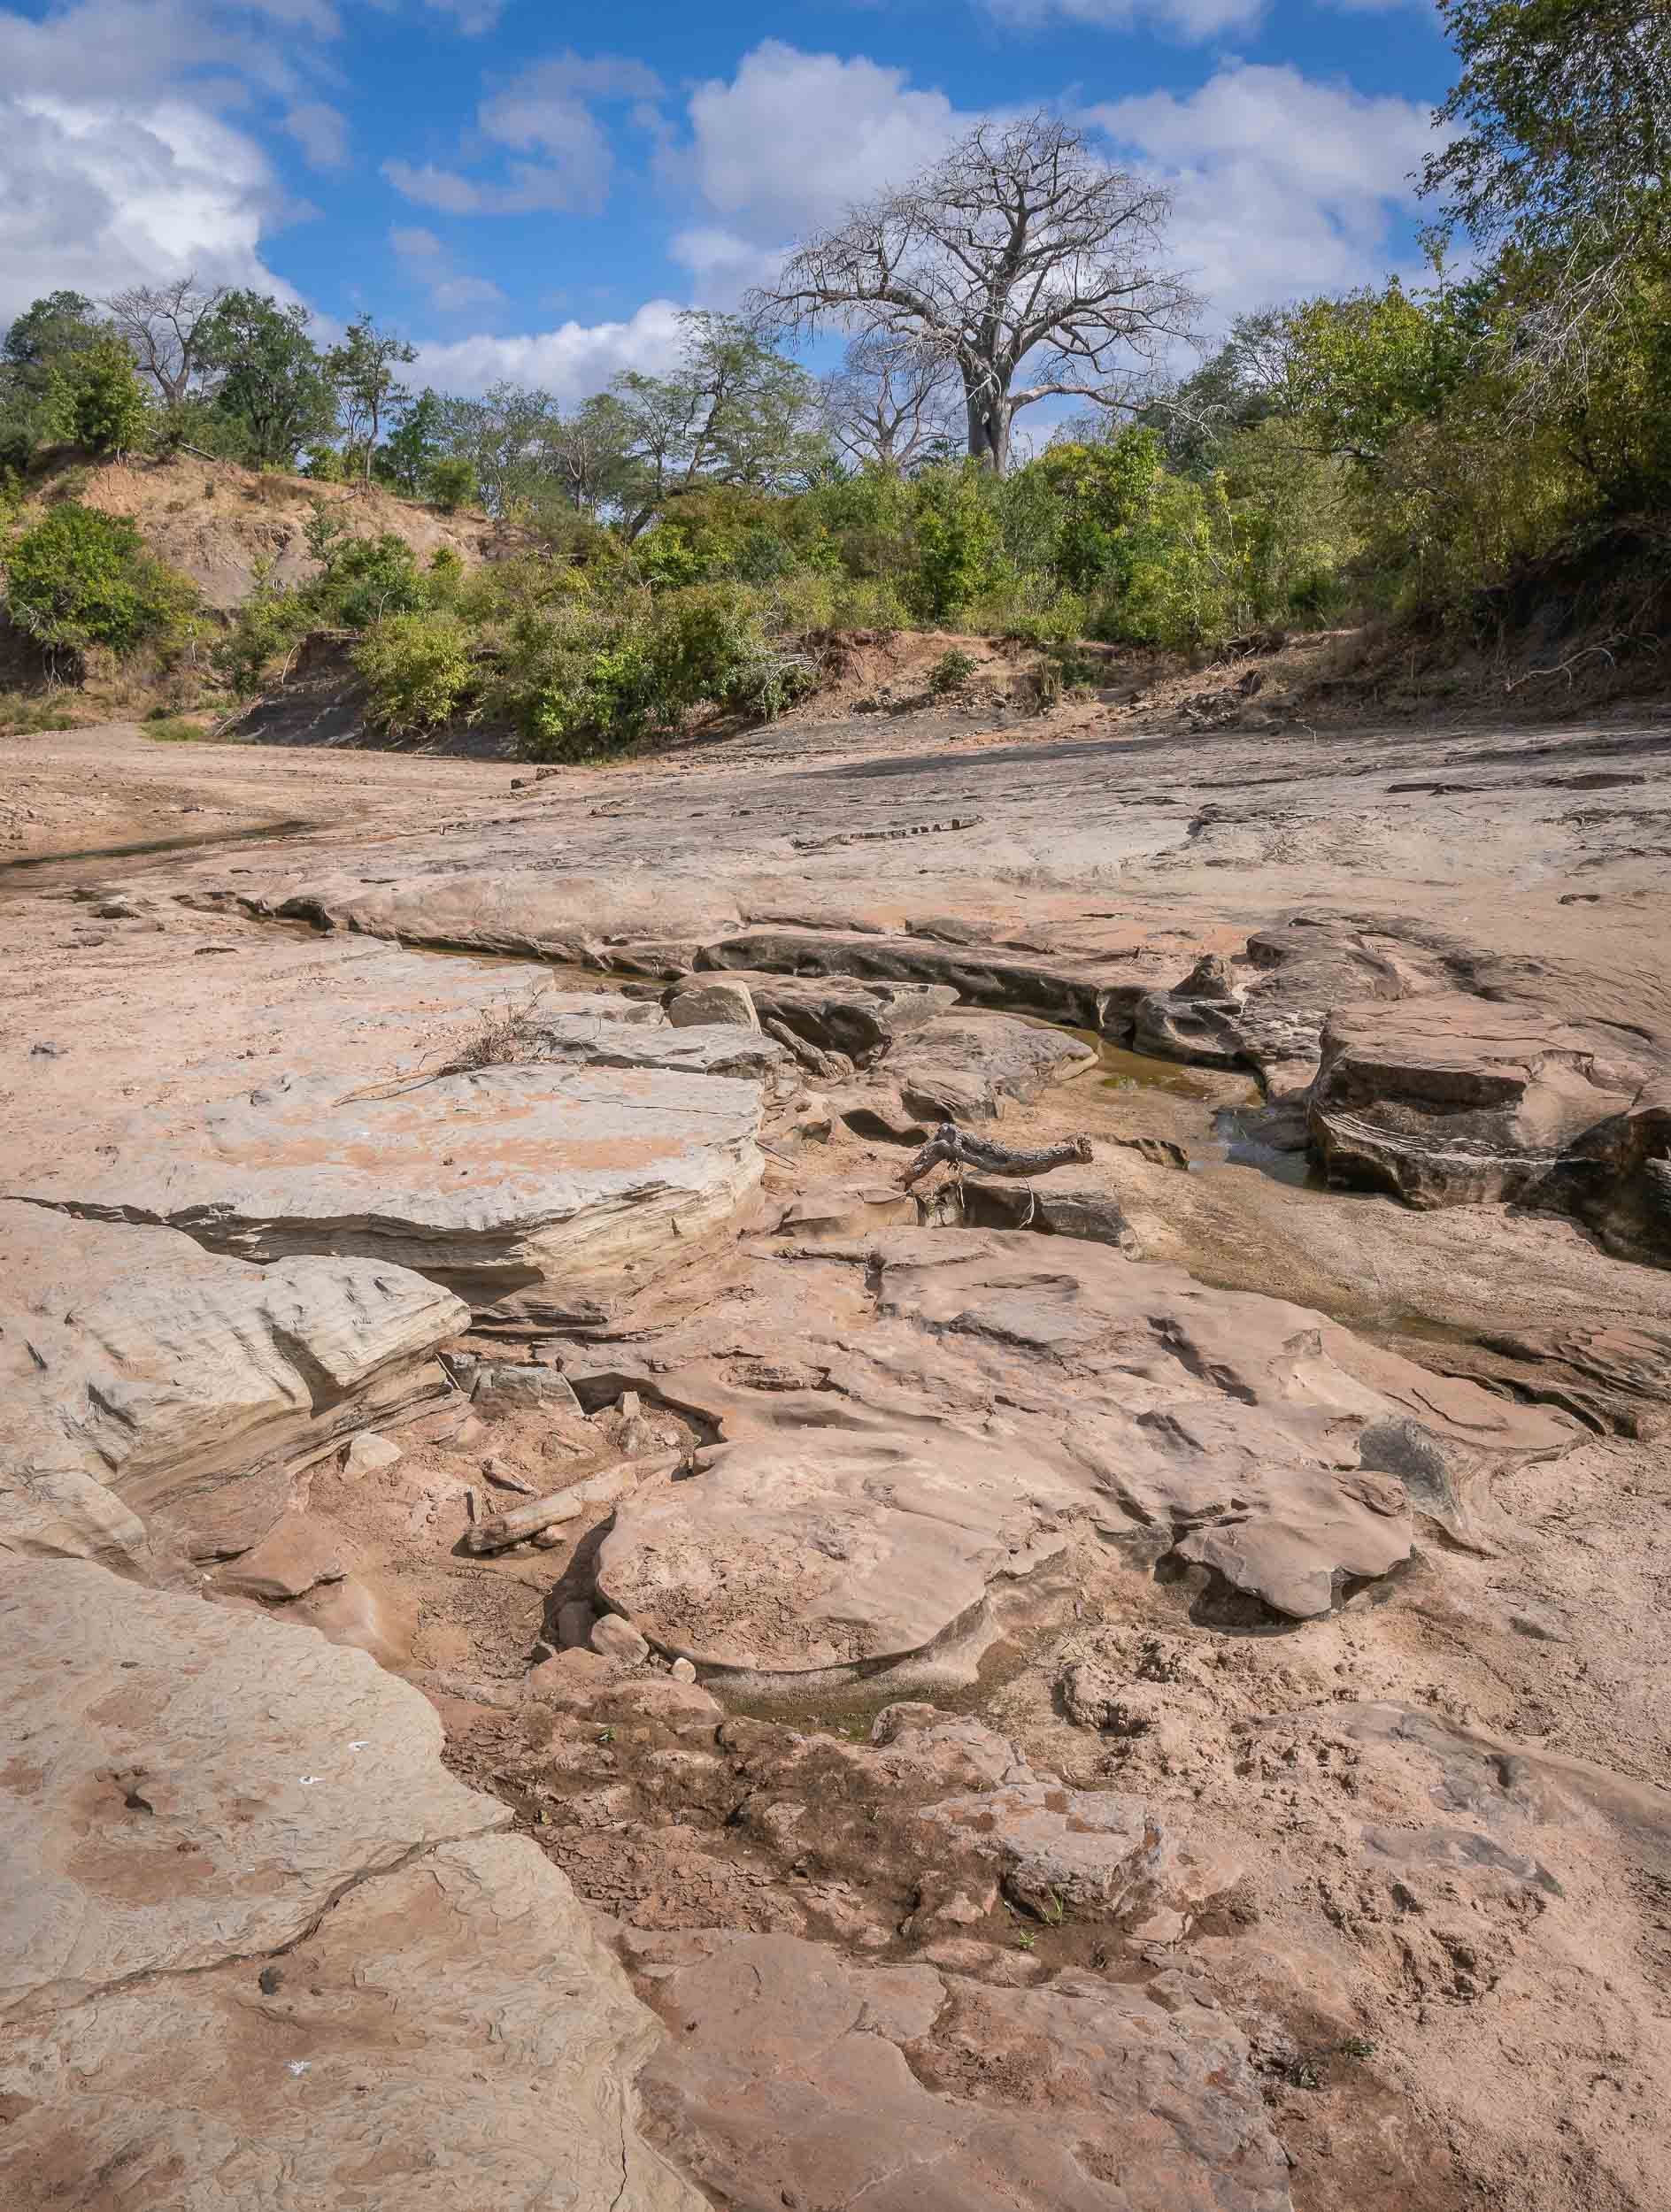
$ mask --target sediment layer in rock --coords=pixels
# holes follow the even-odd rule
[[[261,1267],[212,1252],[171,1228],[79,1219],[52,1208],[0,1202],[0,1363],[9,1418],[0,1456],[0,1549],[97,1556],[144,1572],[176,1547],[196,1555],[245,1548],[276,1520],[289,1497],[289,1474],[350,1430],[376,1419],[398,1419],[440,1402],[448,1387],[432,1354],[468,1323],[467,1309],[448,1291],[417,1272],[363,1259],[295,1257]]]
[[[366,1258],[413,1270],[463,1296],[474,1309],[558,1318],[637,1271],[654,1271],[728,1223],[760,1179],[758,1087],[729,1078],[681,1076],[660,1069],[499,1066],[345,1092],[339,1081],[283,1077],[175,1125],[142,1120],[117,1140],[113,1162],[64,1164],[18,1194],[94,1218],[172,1225],[213,1250],[267,1263],[308,1254]]]

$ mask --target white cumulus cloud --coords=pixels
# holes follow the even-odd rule
[[[471,335],[454,341],[420,343],[412,380],[447,391],[478,394],[501,380],[548,390],[568,404],[602,389],[617,374],[628,369],[663,374],[677,361],[679,351],[679,307],[673,302],[655,299],[641,306],[628,320],[588,325],[571,320],[551,331],[509,336]]]
[[[311,167],[328,171],[342,168],[348,159],[349,129],[346,118],[335,107],[324,102],[308,102],[291,108],[283,119],[283,128],[296,141]]]
[[[859,58],[805,52],[778,40],[766,40],[744,57],[733,79],[705,81],[689,95],[688,143],[663,152],[663,178],[672,188],[694,193],[729,234],[761,247],[782,246],[808,227],[838,218],[846,206],[906,178],[930,162],[979,118],[958,110],[943,92],[913,87],[904,71]]]
[[[1196,43],[1256,27],[1267,12],[1267,0],[982,0],[988,13],[1021,28],[1043,27],[1053,20],[1125,32],[1142,25],[1181,42]],[[1399,4],[1401,0],[1359,0],[1359,4]]]
[[[136,280],[156,280],[187,273],[289,294],[262,260],[263,236],[293,215],[268,154],[238,113],[256,92],[287,101],[294,133],[311,136],[315,153],[331,150],[323,104],[307,100],[302,64],[338,27],[329,0],[254,0],[236,12],[215,7],[210,0],[82,0],[39,19],[0,6],[0,324],[49,290],[67,287],[96,297]]]
[[[1239,65],[1223,69],[1188,96],[1155,92],[1097,106],[1084,115],[1125,155],[1168,181],[1175,198],[1170,243],[1220,322],[1237,313],[1308,292],[1353,287],[1378,280],[1396,256],[1395,225],[1416,208],[1411,176],[1433,142],[1429,111],[1413,102],[1309,79],[1291,65]]]
[[[476,110],[479,134],[493,146],[528,158],[506,160],[491,174],[473,176],[458,169],[391,157],[381,165],[384,176],[397,191],[415,204],[457,214],[517,214],[538,211],[597,213],[606,203],[615,164],[609,134],[593,110],[596,103],[630,102],[637,122],[655,116],[663,88],[653,70],[629,58],[605,55],[587,58],[569,52],[540,61],[495,88]]]
[[[505,296],[499,286],[489,279],[458,270],[449,250],[434,232],[422,227],[396,226],[389,231],[389,243],[404,276],[425,290],[432,307],[442,313],[454,313],[502,303]]]

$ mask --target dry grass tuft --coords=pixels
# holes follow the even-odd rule
[[[447,1074],[526,1064],[534,1056],[543,1022],[540,1005],[543,987],[532,984],[521,1002],[504,1001],[481,1011],[452,1049],[438,1072]]]

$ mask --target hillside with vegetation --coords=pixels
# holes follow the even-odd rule
[[[841,635],[952,627],[1027,648],[1046,700],[1085,676],[1082,641],[1199,659],[1257,636],[1358,627],[1370,675],[1390,652],[1486,685],[1557,679],[1547,696],[1653,682],[1666,624],[1671,380],[1663,149],[1671,103],[1662,17],[1636,0],[1445,0],[1461,74],[1439,119],[1454,134],[1427,167],[1428,277],[1244,316],[1179,376],[1180,347],[1211,314],[1167,261],[1165,195],[1097,161],[1074,130],[1048,118],[979,129],[935,166],[799,248],[743,314],[687,313],[679,364],[661,378],[632,372],[576,406],[506,383],[468,398],[404,383],[413,349],[366,318],[322,347],[300,305],[182,282],[94,301],[56,291],[12,323],[0,352],[7,666],[26,693],[90,686],[96,697],[224,710],[274,685],[310,634],[335,636],[359,686],[369,732],[408,738],[471,722],[504,729],[527,757],[554,760],[630,746],[702,710],[768,718],[820,687]],[[819,380],[793,357],[797,342],[834,331],[850,341],[843,368]]]

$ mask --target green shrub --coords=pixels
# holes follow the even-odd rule
[[[443,457],[430,463],[427,474],[427,485],[430,501],[443,511],[450,514],[469,504],[479,495],[474,467],[469,460],[462,457]]]
[[[214,666],[239,698],[258,695],[269,668],[295,647],[313,625],[310,610],[300,593],[278,588],[271,581],[270,565],[258,567],[251,594],[231,620],[213,652]]]
[[[12,622],[48,652],[81,656],[100,646],[119,655],[160,639],[186,620],[196,604],[196,588],[150,556],[132,518],[109,515],[67,500],[12,541],[6,550],[6,603]]]
[[[0,733],[11,735],[41,733],[71,729],[84,718],[50,699],[0,698]]]
[[[831,626],[832,629],[875,631],[886,639],[908,626],[909,612],[896,586],[884,579],[838,579],[834,585]]]
[[[148,397],[140,383],[132,355],[119,339],[105,336],[75,350],[51,371],[45,396],[45,426],[48,434],[101,455],[133,449],[144,440],[150,411]]]
[[[944,696],[960,691],[975,672],[978,664],[974,656],[962,649],[952,647],[940,656],[928,671],[928,680],[929,690],[937,696]]]
[[[177,715],[158,715],[154,712],[146,717],[142,733],[150,741],[167,743],[207,741],[212,738],[212,727]]]
[[[302,595],[320,624],[362,630],[389,615],[415,611],[424,604],[426,595],[411,546],[396,533],[387,532],[370,537],[335,535],[323,553],[324,572],[303,588]]]
[[[1071,643],[1084,635],[1089,613],[1085,600],[1075,592],[1051,588],[1046,579],[1035,575],[1016,577],[970,605],[962,618],[966,627],[978,634],[1001,637],[1035,647]]]
[[[638,607],[604,609],[571,601],[523,608],[513,616],[498,641],[500,668],[489,704],[517,726],[522,757],[541,761],[576,760],[604,750],[620,750],[634,742],[651,726],[654,704],[646,611]]]
[[[397,734],[435,726],[452,718],[473,690],[474,675],[468,634],[454,614],[437,611],[389,615],[373,625],[353,652],[353,663],[366,688],[366,718],[375,727]]]
[[[915,593],[920,613],[929,622],[942,623],[954,617],[998,581],[1001,553],[999,524],[993,506],[990,474],[972,462],[961,466],[927,469],[913,486],[913,518],[917,551]]]
[[[676,727],[691,710],[703,704],[770,718],[817,685],[819,666],[802,641],[809,631],[828,626],[834,595],[820,580],[797,576],[768,591],[727,580],[651,592],[641,587],[605,602],[579,596],[525,602],[499,629],[494,644],[499,668],[493,687],[493,708],[516,723],[525,757],[570,761],[631,746],[653,730]]]

